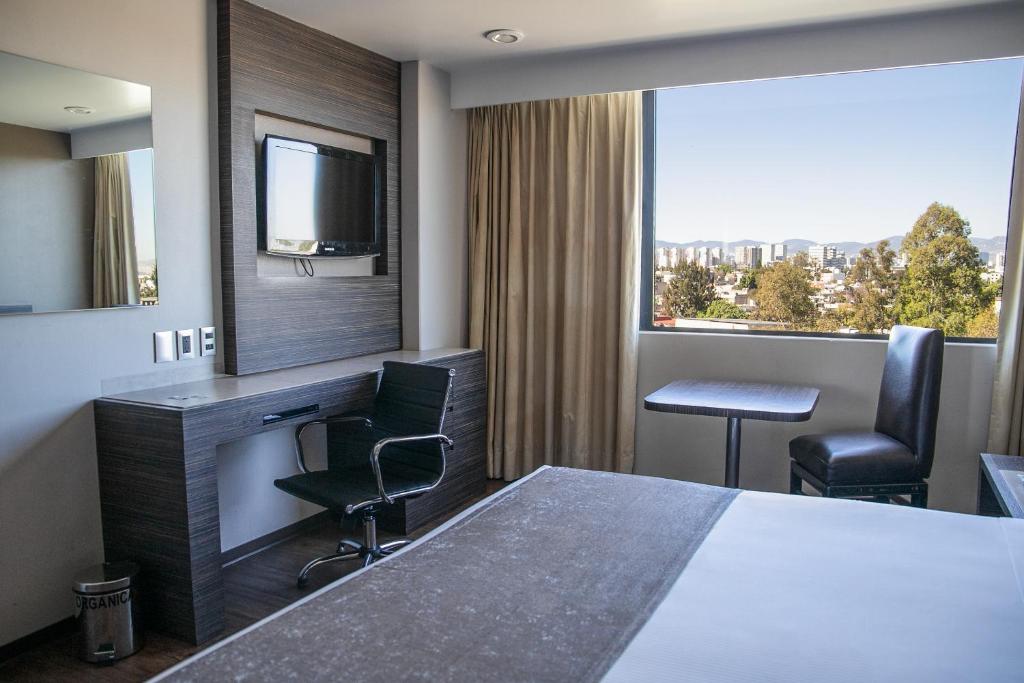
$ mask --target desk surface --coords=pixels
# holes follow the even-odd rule
[[[1016,518],[1024,518],[1024,457],[992,454],[981,454],[982,469],[1003,512],[1008,516]]]
[[[224,375],[202,380],[106,396],[101,399],[106,400],[182,409],[194,408],[225,401],[252,397],[258,395],[380,370],[385,360],[415,363],[428,362],[435,359],[470,352],[471,349],[445,348],[426,351],[401,350],[240,376]]]
[[[811,387],[715,380],[684,379],[672,382],[644,398],[644,407],[648,410],[683,414],[793,422],[807,421],[811,416],[819,399],[819,390]]]

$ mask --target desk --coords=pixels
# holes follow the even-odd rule
[[[644,398],[644,407],[648,410],[681,414],[727,417],[725,487],[738,488],[741,423],[742,418],[761,420],[792,422],[806,421],[811,417],[819,399],[819,389],[797,386],[727,381],[685,379],[670,383]]]
[[[371,405],[384,360],[435,364],[455,369],[451,410],[443,431],[454,440],[445,480],[432,492],[389,508],[379,518],[382,527],[405,533],[443,514],[465,500],[483,492],[485,481],[486,380],[483,352],[465,349],[445,349],[433,351],[399,351],[243,376],[228,376],[100,398],[94,404],[104,548],[107,561],[130,559],[141,564],[141,599],[148,625],[196,644],[214,638],[224,627],[216,456],[217,445],[273,429],[289,428],[318,417],[363,410]],[[327,440],[341,437],[328,429]]]
[[[980,454],[977,512],[982,515],[1024,518],[1024,457],[992,454]]]

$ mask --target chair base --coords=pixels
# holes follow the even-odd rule
[[[795,461],[791,460],[790,487],[790,494],[802,495],[802,483],[806,482],[824,497],[833,498],[851,498],[872,500],[878,502],[905,504],[920,508],[927,508],[928,496],[928,484],[924,481],[880,484],[876,483],[833,485],[821,481]],[[909,495],[909,500],[901,497]]]
[[[366,567],[376,561],[393,553],[412,542],[409,538],[400,538],[378,543],[376,531],[376,521],[372,510],[365,510],[362,515],[364,538],[363,543],[347,538],[341,540],[338,544],[335,553],[317,558],[306,564],[299,573],[297,580],[297,586],[303,589],[308,583],[309,574],[314,568],[328,563],[358,560]]]

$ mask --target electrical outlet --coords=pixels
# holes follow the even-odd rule
[[[154,355],[156,363],[170,362],[175,360],[175,340],[173,331],[161,331],[154,333]]]
[[[177,330],[177,355],[179,360],[196,358],[195,341],[195,329]]]
[[[216,338],[215,327],[200,327],[199,346],[200,356],[216,356]]]

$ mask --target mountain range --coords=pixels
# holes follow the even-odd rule
[[[678,248],[726,247],[727,253],[731,253],[735,247],[746,246],[757,246],[766,242],[749,239],[722,243],[714,241],[702,240],[680,243],[656,240],[656,247]],[[971,236],[971,242],[982,252],[987,252],[993,255],[1005,249],[1006,235],[987,238]],[[882,239],[870,242],[828,242],[823,244],[829,244],[851,256],[866,248],[874,248]],[[811,246],[824,243],[805,239],[788,239],[783,241],[790,255],[806,250]],[[889,241],[891,250],[898,251],[903,240],[903,234],[885,238]]]

